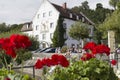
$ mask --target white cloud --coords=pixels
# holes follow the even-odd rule
[[[39,8],[40,4],[42,0],[0,0],[0,23],[5,22],[10,24],[17,23],[21,23],[29,21],[31,21],[36,12]],[[67,2],[67,6],[70,8],[76,6],[81,5],[81,2],[84,2],[85,0],[49,0],[49,1],[59,5],[61,5],[65,2]],[[98,3],[102,3],[104,6],[105,7],[109,7],[108,4],[108,0],[87,0],[89,2],[90,8],[95,8],[97,2]]]

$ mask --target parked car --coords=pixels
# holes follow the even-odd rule
[[[33,51],[32,52],[32,53],[36,53],[42,49],[39,48]]]
[[[40,52],[41,53],[55,53],[56,49],[57,48],[49,48],[47,49],[46,49]]]
[[[48,49],[50,49],[50,47],[46,48],[44,48],[37,52],[38,53],[40,53],[47,50]]]

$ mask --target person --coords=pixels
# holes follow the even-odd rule
[[[57,47],[55,51],[55,53],[60,53],[61,51],[60,47]]]
[[[71,57],[71,50],[69,48],[65,54],[65,57],[70,59]]]
[[[75,46],[72,46],[71,51],[72,49],[72,53],[75,53]]]
[[[116,53],[120,54],[120,46],[119,44],[117,50],[116,48]]]

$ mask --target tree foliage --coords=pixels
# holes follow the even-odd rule
[[[28,49],[28,50],[33,51],[39,48],[39,41],[37,41],[37,39],[33,37],[29,37],[32,43],[32,44]]]
[[[58,22],[57,27],[56,25],[56,30],[55,31],[52,39],[53,45],[53,47],[62,47],[63,46],[66,39],[64,38],[65,32],[66,32],[64,26],[63,28],[63,23],[64,19],[60,16]]]
[[[115,10],[117,6],[118,1],[119,3],[120,1],[120,0],[109,0],[109,3]]]
[[[16,24],[10,25],[6,25],[6,23],[1,23],[0,26],[0,33],[10,32],[11,31],[16,30],[20,31],[22,26],[24,25],[22,24]]]
[[[91,20],[96,24],[99,24],[103,22],[107,16],[107,15],[112,13],[113,11],[113,10],[102,7],[104,6],[100,3],[97,3],[96,6],[95,10],[91,9],[90,9],[88,4],[90,4],[86,1],[85,1],[81,3],[83,5],[79,6],[76,6],[71,9],[73,11],[77,13],[83,12],[82,13],[84,14]]]
[[[79,21],[77,22],[71,26],[70,30],[69,31],[70,38],[71,37],[75,39],[78,40],[82,39],[87,38],[89,37],[88,26],[88,25],[83,23]]]
[[[81,61],[78,61],[73,63],[67,68],[62,68],[58,70],[60,71],[57,71],[53,74],[51,74],[49,80],[67,80],[65,79],[70,80],[118,80],[118,78],[115,74],[113,70],[109,65],[107,62],[100,60],[99,60],[95,58],[91,59],[90,60],[85,62]]]
[[[114,30],[116,34],[115,36],[117,41],[115,42],[120,42],[119,33],[120,35],[120,22],[119,24],[120,20],[120,12],[119,7],[118,9],[114,11],[112,15],[108,16],[104,22],[102,23],[104,24],[99,25],[99,29],[103,34],[104,32],[104,37],[106,35],[107,35],[107,31],[110,30]],[[106,37],[107,37],[107,36],[106,36]]]

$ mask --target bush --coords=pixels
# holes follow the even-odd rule
[[[39,41],[37,41],[37,39],[33,37],[29,37],[32,43],[32,44],[28,49],[28,50],[33,51],[39,48]]]
[[[16,59],[17,64],[21,64],[23,60],[24,61],[25,61],[32,58],[32,53],[30,51],[23,49],[22,49],[18,51],[17,54],[18,55]]]
[[[63,46],[61,49],[61,53],[66,53],[68,49],[67,46]]]
[[[113,70],[108,63],[104,61],[98,60],[96,58],[92,58],[94,59],[90,59],[89,61],[81,61],[81,60],[74,63],[69,67],[67,68],[63,68],[59,70],[60,71],[54,73],[51,78],[53,78],[48,80],[52,80],[67,80],[65,79],[70,80],[118,80],[118,78],[115,74]]]

